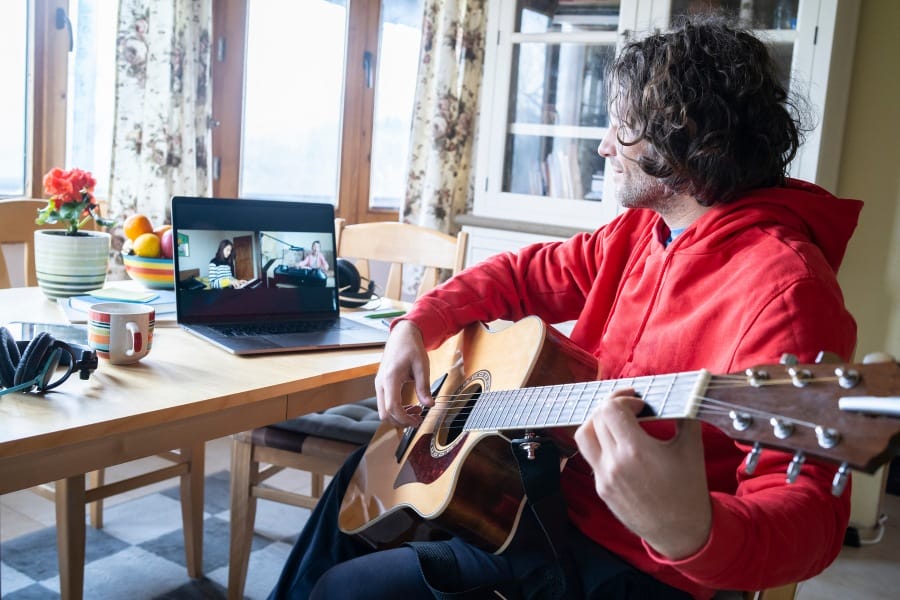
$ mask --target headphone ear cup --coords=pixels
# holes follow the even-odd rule
[[[336,270],[339,292],[342,294],[346,292],[351,292],[360,288],[361,282],[361,277],[358,270],[352,262],[342,258],[338,258],[336,262]]]
[[[374,282],[369,282],[368,290],[361,287],[361,283],[362,279],[355,265],[349,260],[338,258],[336,262],[336,269],[338,282],[339,302],[340,306],[347,308],[359,308],[369,303],[372,299],[374,292]]]
[[[47,332],[40,332],[31,341],[22,353],[21,358],[15,371],[14,381],[14,385],[19,385],[35,378],[43,367],[49,351],[55,342],[55,338]]]
[[[11,333],[5,328],[0,328],[0,383],[4,388],[13,387],[15,379],[15,373],[21,357],[19,349]]]

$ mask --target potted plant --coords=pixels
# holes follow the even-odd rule
[[[36,225],[62,225],[65,228],[39,229],[35,230],[35,266],[38,283],[46,296],[52,299],[83,294],[105,285],[111,236],[105,232],[83,229],[92,222],[105,227],[113,226],[113,221],[101,217],[99,205],[93,193],[96,182],[90,173],[77,168],[66,171],[55,167],[44,176],[44,190],[49,196],[47,205],[37,212]]]

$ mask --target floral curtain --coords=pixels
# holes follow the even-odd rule
[[[450,233],[457,232],[453,217],[470,211],[473,197],[474,153],[479,94],[484,60],[487,0],[425,0],[421,56],[414,109],[406,193],[400,220]]]
[[[210,44],[212,21],[212,0],[120,0],[117,41],[115,119],[110,190],[110,213],[120,224],[129,214],[144,213],[155,225],[170,221],[170,200],[173,195],[207,195],[211,188],[209,161],[211,140],[209,125],[211,114]],[[114,237],[114,250],[122,247],[121,229]]]

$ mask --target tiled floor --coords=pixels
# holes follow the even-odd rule
[[[883,508],[887,518],[882,539],[877,543],[844,548],[838,560],[819,576],[800,585],[796,598],[800,600],[877,600],[896,597],[900,584],[900,497],[888,495]],[[0,542],[5,542],[26,534],[38,531],[54,524],[53,504],[28,490],[0,496]],[[272,586],[290,548],[290,542],[278,541],[253,554],[249,568],[247,598],[264,598]],[[280,540],[297,532],[285,532],[285,523],[302,523],[306,513],[302,510],[261,500],[256,526],[257,532],[269,540]],[[126,516],[117,515],[115,508],[120,503],[173,487],[171,480],[106,500],[109,533],[127,539],[139,534],[127,530],[148,526],[132,515]],[[211,474],[228,470],[230,462],[230,438],[210,441],[207,446],[206,473]],[[273,483],[289,489],[309,489],[308,475],[294,472],[284,472],[271,479]],[[227,580],[227,565],[223,557],[216,557],[217,565],[204,571],[215,586],[224,586]],[[121,477],[139,468],[133,464],[109,469],[109,478]],[[177,502],[172,501],[170,518],[155,514],[156,520],[180,522]],[[129,595],[135,600],[154,597],[147,588],[139,588],[139,592]],[[153,566],[138,559],[136,579],[140,582],[142,573]],[[144,459],[143,463],[154,463],[159,459]],[[205,563],[214,557],[205,556]],[[220,530],[225,531],[225,526],[220,523]],[[220,545],[228,546],[224,539]],[[91,578],[88,570],[86,580]],[[228,519],[223,512],[221,518]]]

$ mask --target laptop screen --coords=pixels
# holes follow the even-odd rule
[[[172,217],[175,240],[175,267],[178,322],[188,324],[243,323],[329,318],[337,318],[339,310],[335,263],[334,207],[328,204],[283,201],[173,197]]]

